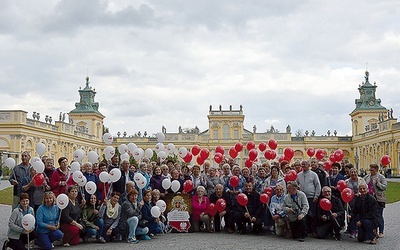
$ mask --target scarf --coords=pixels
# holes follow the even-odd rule
[[[117,204],[113,207],[111,203],[112,202],[108,202],[106,206],[106,211],[107,217],[111,218],[109,219],[114,219],[114,220],[118,217],[119,203],[115,203]]]

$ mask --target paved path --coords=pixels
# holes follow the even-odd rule
[[[198,249],[231,249],[291,249],[302,250],[317,249],[321,250],[344,249],[400,249],[399,235],[400,227],[400,217],[398,214],[400,210],[400,202],[389,204],[385,210],[385,238],[379,240],[376,246],[369,245],[365,243],[359,243],[354,239],[349,239],[345,234],[343,241],[339,242],[332,240],[319,240],[309,237],[302,243],[291,239],[281,238],[271,235],[266,235],[258,236],[218,233],[214,234],[204,233],[192,233],[170,234],[158,236],[150,241],[141,241],[133,247],[136,249],[191,249],[189,250]],[[132,249],[133,246],[124,242],[114,243],[100,244],[94,243],[77,245],[69,249],[83,249],[87,250],[94,249]],[[0,205],[0,219],[3,223],[0,224],[0,244],[6,239],[7,224],[11,211],[11,207],[7,205]],[[56,249],[63,249],[63,247],[56,247]]]
[[[320,240],[309,237],[302,243],[291,239],[281,238],[271,235],[266,235],[258,236],[218,233],[214,234],[204,233],[192,233],[170,234],[158,236],[150,241],[141,241],[137,244],[133,246],[125,242],[101,244],[94,243],[88,244],[83,244],[69,248],[74,249],[96,250],[117,248],[120,249],[171,249],[175,250],[180,249],[190,250],[199,249],[216,249],[220,250],[225,249],[233,250],[248,249],[290,249],[303,250],[316,249],[320,250],[345,249],[387,249],[392,250],[400,249],[399,233],[400,231],[400,218],[399,214],[400,208],[400,202],[387,205],[384,211],[385,223],[385,238],[379,239],[378,244],[374,246],[363,243],[359,243],[354,239],[350,239],[344,234],[343,241],[339,242],[332,240]],[[0,221],[4,223],[0,223],[0,247],[6,238],[8,225],[7,225],[11,210],[11,206],[0,204]],[[0,190],[6,186],[7,181],[1,182]],[[389,179],[390,182],[394,180],[400,182],[400,179]],[[66,249],[62,247],[56,247],[56,249]]]

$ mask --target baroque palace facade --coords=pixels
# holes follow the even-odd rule
[[[306,131],[304,136],[293,136],[289,125],[284,132],[279,132],[272,127],[266,132],[258,133],[255,125],[251,131],[244,128],[244,122],[245,116],[241,107],[237,109],[223,109],[220,105],[218,109],[214,109],[210,106],[208,118],[209,128],[203,132],[197,128],[184,132],[180,129],[175,133],[167,132],[163,126],[162,131],[165,135],[164,144],[173,143],[176,148],[185,147],[189,149],[194,145],[210,149],[210,161],[217,145],[224,146],[226,153],[237,142],[246,143],[251,140],[257,145],[261,142],[266,142],[273,137],[278,143],[277,154],[282,156],[284,148],[291,147],[295,150],[294,160],[299,159],[308,159],[307,149],[311,147],[317,149],[321,148],[325,150],[327,155],[339,148],[344,151],[344,159],[350,161],[359,169],[368,169],[369,163],[379,163],[382,155],[390,155],[392,160],[390,167],[393,175],[399,175],[400,143],[400,124],[392,115],[393,111],[381,106],[381,100],[375,97],[377,85],[369,83],[369,73],[365,72],[365,81],[359,87],[360,98],[355,100],[356,107],[350,114],[352,125],[352,136],[339,136],[335,131],[322,136],[317,135],[313,132]],[[93,150],[101,156],[106,145],[102,140],[104,115],[99,112],[99,104],[93,100],[97,92],[89,85],[89,77],[86,77],[86,87],[79,90],[80,101],[75,104],[75,109],[69,112],[67,122],[64,114],[60,113],[58,121],[53,122],[52,117],[46,116],[42,122],[39,113],[33,113],[30,119],[26,111],[18,110],[0,110],[0,151],[3,161],[11,155],[19,164],[22,151],[29,151],[32,156],[36,156],[35,147],[40,141],[46,145],[46,154],[56,160],[63,155],[72,160],[73,152],[78,149],[82,149],[87,153]],[[157,138],[137,135],[131,136],[119,133],[114,138],[112,146],[117,147],[121,144],[135,143],[140,148],[154,148],[157,142]],[[240,151],[237,161],[243,165],[248,151]],[[260,161],[265,160],[262,155]]]

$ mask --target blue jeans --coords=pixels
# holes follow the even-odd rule
[[[52,244],[54,241],[62,239],[64,234],[59,230],[54,230],[47,233],[38,233],[37,236],[35,243],[38,246],[42,249],[51,250],[52,248]]]
[[[103,233],[104,226],[104,222],[102,218],[99,218],[95,220],[94,224],[99,227],[99,230],[96,231],[94,228],[90,227],[86,227],[86,230],[85,230],[88,237],[89,237],[95,234],[97,239],[101,237]]]
[[[137,216],[131,216],[127,221],[129,229],[128,239],[134,238],[137,235],[144,235],[148,233],[149,231],[149,229],[147,227],[143,228],[137,226],[139,221]]]
[[[380,217],[379,224],[379,233],[384,233],[384,223],[383,210],[384,208],[379,206],[378,211],[380,215],[381,219]]]
[[[375,229],[373,225],[371,220],[361,220],[362,225],[358,228],[358,241],[361,242],[367,240],[372,240],[375,238],[374,229]]]

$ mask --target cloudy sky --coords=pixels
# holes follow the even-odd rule
[[[256,0],[202,1],[173,0],[113,1],[87,0],[83,1],[61,0],[41,0],[31,1],[6,0],[0,2],[0,67],[1,109],[21,109],[29,112],[29,118],[33,111],[51,115],[57,119],[59,112],[69,113],[79,99],[78,89],[85,86],[85,77],[89,74],[91,85],[98,91],[95,100],[100,103],[100,112],[106,116],[105,123],[112,134],[125,131],[130,135],[139,131],[154,134],[164,125],[168,132],[177,132],[179,127],[188,128],[199,127],[201,131],[208,129],[207,117],[210,105],[217,109],[219,105],[228,110],[230,104],[237,109],[242,105],[245,116],[245,128],[251,130],[255,124],[260,132],[266,131],[271,125],[283,132],[289,123],[293,133],[297,130],[315,130],[318,135],[337,129],[339,135],[351,134],[351,124],[349,114],[355,107],[354,100],[359,97],[358,86],[364,79],[364,72],[368,67],[371,83],[377,82],[377,97],[382,99],[382,106],[393,108],[395,118],[400,115],[400,4],[398,0],[329,1],[309,0],[284,1],[280,0],[260,1]]]

